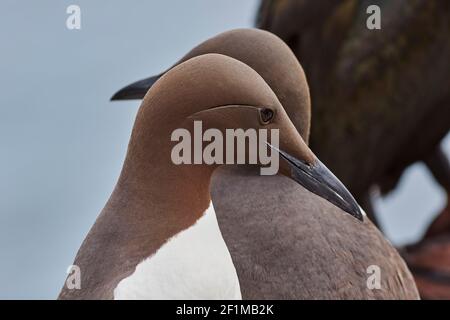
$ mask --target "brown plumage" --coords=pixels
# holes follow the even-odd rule
[[[60,295],[61,299],[79,298],[84,299],[96,299],[112,298],[113,292],[119,281],[129,276],[140,262],[156,253],[168,239],[193,225],[208,207],[210,200],[210,177],[218,165],[175,165],[171,158],[171,150],[176,143],[170,140],[171,134],[175,129],[184,128],[193,135],[193,121],[202,120],[204,128],[216,128],[225,135],[225,130],[230,128],[279,129],[279,149],[293,157],[299,165],[281,161],[279,172],[293,177],[297,181],[306,181],[312,177],[337,180],[320,165],[295,128],[272,90],[256,72],[245,64],[227,56],[215,54],[208,54],[193,58],[175,67],[157,81],[145,97],[137,115],[121,175],[112,195],[82,245],[74,262],[81,270],[82,290],[71,290],[64,287]],[[333,189],[342,202],[352,196],[343,188]],[[273,117],[267,121],[262,121],[262,111],[270,107]],[[294,170],[297,166],[308,172],[302,180],[299,176],[300,172]],[[348,211],[358,217],[358,208],[356,212]],[[316,168],[321,169],[318,176],[315,172]],[[312,188],[316,193],[321,188]]]
[[[396,251],[366,218],[363,225],[332,205],[285,178],[256,176],[251,167],[238,167],[222,167],[214,173],[211,188],[212,197],[222,233],[229,249],[239,276],[243,298],[335,298],[368,299],[372,298],[397,299],[418,299],[417,291],[409,271]],[[279,39],[265,32],[253,30],[238,30],[229,32],[207,41],[208,45],[205,50],[201,44],[192,51],[227,53],[246,62],[251,56],[251,64],[256,71],[261,74],[267,83],[277,83],[281,70],[289,70],[290,66],[298,64],[290,51]],[[282,84],[303,89],[299,91],[277,86],[274,90],[289,115],[296,114],[293,120],[296,128],[305,135],[309,132],[309,102],[308,88],[301,68],[297,68],[298,76],[291,69],[290,76],[291,81]],[[366,271],[370,264],[380,265],[382,272],[382,290],[368,290],[366,284],[368,275]],[[127,98],[127,92],[135,93],[133,85],[118,92],[120,98]],[[252,43],[246,49],[252,52],[234,51],[236,44]],[[290,59],[277,59],[278,51],[287,50],[284,54]],[[266,61],[276,62],[265,66]],[[298,118],[308,119],[300,121],[294,121]],[[227,36],[234,40],[227,42]],[[265,58],[262,53],[271,55]]]
[[[367,218],[361,223],[323,199],[309,192],[302,187],[281,176],[259,176],[256,170],[252,171],[241,167],[222,167],[214,176],[212,186],[212,197],[222,234],[232,257],[239,279],[243,299],[418,299],[418,294],[414,281],[406,265],[395,249],[388,243],[374,225]],[[381,271],[381,289],[370,290],[367,286],[368,276],[367,269],[371,265],[378,265]]]

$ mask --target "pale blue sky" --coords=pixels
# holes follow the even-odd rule
[[[0,298],[55,298],[64,281],[66,268],[71,263],[82,240],[110,195],[121,168],[131,129],[139,101],[109,103],[110,96],[125,84],[159,72],[169,66],[195,45],[213,35],[232,28],[252,26],[258,0],[137,1],[52,1],[48,0],[32,1],[3,0],[0,16],[0,88],[0,155]],[[427,172],[418,164],[411,169],[402,181],[400,190],[377,204],[389,236],[399,244],[417,237],[430,217],[443,203],[443,193],[431,183]],[[66,7],[71,4],[80,5],[82,15],[82,29],[77,31],[66,30]],[[445,145],[450,151],[450,138]]]

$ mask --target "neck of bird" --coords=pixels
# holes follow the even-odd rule
[[[105,221],[116,221],[116,232],[128,239],[136,239],[135,243],[148,243],[156,250],[171,237],[194,224],[210,205],[210,179],[215,167],[204,165],[175,165],[171,159],[171,152],[173,144],[170,140],[171,132],[177,127],[176,122],[169,123],[163,119],[145,117],[140,110],[135,124],[122,171],[117,184],[107,204],[100,215],[109,217]]]

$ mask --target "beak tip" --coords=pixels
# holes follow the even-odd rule
[[[364,222],[364,218],[365,214],[363,210],[357,203],[355,200],[347,202],[339,202],[333,201],[336,199],[332,199],[328,198],[327,200],[334,204],[336,206],[350,215],[354,218],[362,222]]]
[[[120,90],[115,93],[114,94],[110,99],[110,101],[124,100],[123,99],[124,97],[122,93],[124,91]]]
[[[334,203],[335,205],[358,220],[362,222],[364,221],[364,216],[365,214],[363,210],[356,201],[353,197],[349,199],[348,199],[344,202],[338,203]]]
[[[121,89],[114,94],[110,99],[110,101],[125,100],[142,99],[148,91],[153,85],[162,75],[157,75],[152,77],[137,81]]]
[[[280,154],[291,166],[291,178],[313,193],[327,200],[345,212],[362,222],[364,221],[362,208],[358,204],[346,187],[340,182],[328,168],[317,159],[314,165],[308,165],[281,150],[277,150]]]
[[[115,93],[109,100],[110,101],[116,101],[120,99],[116,96],[116,95]]]
[[[349,200],[348,198],[347,201],[343,203],[334,203],[335,205],[352,216],[358,220],[362,222],[364,222],[364,218],[365,214],[363,210],[354,199],[352,196]],[[349,192],[348,194],[351,196]]]
[[[359,221],[364,222],[364,216],[361,211],[362,210],[357,210],[359,211],[355,212],[354,217],[359,220]]]

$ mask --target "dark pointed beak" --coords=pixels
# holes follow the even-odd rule
[[[359,220],[363,222],[363,215],[358,204],[352,195],[337,177],[318,159],[312,164],[308,164],[271,145],[271,147],[278,151],[281,157],[288,163],[291,168],[291,178],[311,192],[327,200]]]
[[[123,88],[118,91],[111,97],[110,101],[117,100],[125,100],[138,99],[142,99],[151,87],[162,75],[162,74],[153,76],[133,83]]]

